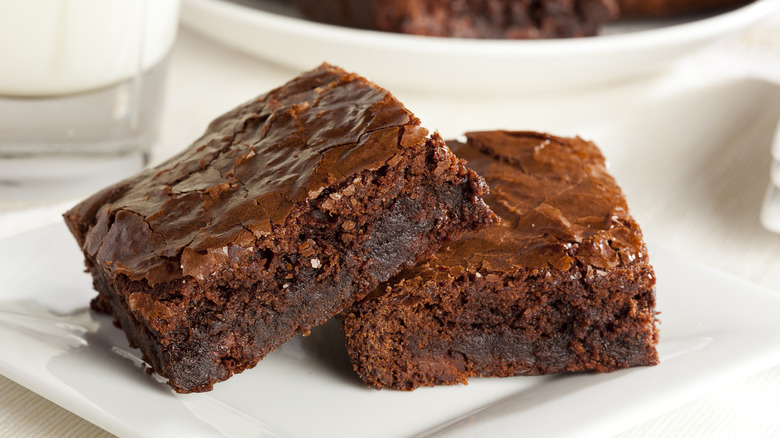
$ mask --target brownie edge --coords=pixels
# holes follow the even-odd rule
[[[488,190],[483,180],[456,158],[437,134],[430,135],[415,116],[386,90],[355,74],[325,64],[213,120],[203,136],[171,160],[96,193],[65,214],[65,220],[82,249],[98,295],[91,304],[95,310],[112,314],[116,325],[125,332],[131,345],[140,349],[145,361],[179,393],[209,391],[214,384],[253,366],[282,343],[336,315],[389,277],[433,253],[442,243],[456,238],[465,230],[483,227],[498,220],[480,197]]]
[[[454,151],[487,180],[492,192],[484,198],[502,220],[499,225],[464,234],[460,240],[444,245],[432,258],[400,273],[346,311],[343,320],[347,349],[356,371],[369,387],[411,390],[421,386],[464,383],[471,377],[500,377],[582,371],[607,372],[623,368],[658,364],[654,274],[639,227],[629,213],[623,193],[606,169],[604,159],[596,145],[578,138],[565,138],[534,132],[491,131],[467,133],[468,143],[448,142]]]

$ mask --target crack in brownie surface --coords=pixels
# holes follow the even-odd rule
[[[487,189],[482,180],[451,153],[437,133],[429,136],[416,117],[387,91],[359,76],[326,64],[217,118],[192,146],[163,164],[101,191],[66,213],[65,220],[81,246],[99,294],[92,307],[111,314],[152,367],[178,392],[209,391],[213,384],[255,364],[284,341],[325,321],[403,268],[432,253],[444,241],[455,238],[465,229],[481,227],[497,220],[480,197]]]
[[[465,234],[461,239],[443,246],[431,259],[401,273],[345,312],[344,324],[347,346],[356,371],[370,387],[410,390],[423,385],[465,383],[469,377],[549,374],[566,371],[612,371],[624,367],[657,364],[656,341],[655,278],[638,225],[630,215],[622,192],[607,171],[603,157],[595,145],[578,138],[562,138],[540,133],[493,131],[468,133],[468,144],[450,142],[451,148],[485,178],[492,190],[485,199],[501,219],[501,224]]]

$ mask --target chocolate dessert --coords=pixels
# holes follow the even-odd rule
[[[602,25],[618,16],[617,0],[403,0],[293,0],[304,17],[320,22],[365,29],[429,36],[473,38],[530,39],[592,36],[598,33]]]
[[[398,274],[343,314],[346,344],[355,370],[369,387],[409,390],[425,385],[466,383],[468,377],[534,375],[578,371],[608,372],[632,366],[651,365],[658,363],[654,274],[639,227],[629,213],[623,193],[605,167],[604,157],[593,143],[577,138],[562,138],[540,133],[495,131],[469,133],[467,144],[453,142],[448,145],[488,182],[492,192],[484,198],[501,219],[501,224],[467,233],[460,240],[443,246],[432,258]]]
[[[266,354],[296,334],[305,332],[340,312],[401,270],[432,254],[444,242],[458,237],[463,230],[478,228],[497,220],[480,197],[486,190],[485,182],[454,156],[437,134],[429,135],[418,119],[386,90],[357,75],[324,64],[214,120],[201,138],[171,160],[97,193],[65,214],[67,224],[81,246],[98,295],[91,304],[95,310],[112,314],[116,325],[124,330],[131,345],[140,348],[145,361],[179,393],[207,391],[216,383],[257,364]]]

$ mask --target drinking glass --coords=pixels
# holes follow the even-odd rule
[[[163,100],[168,56],[176,36],[179,0],[0,0],[0,201],[58,200],[81,196],[136,172],[147,164],[157,137]]]

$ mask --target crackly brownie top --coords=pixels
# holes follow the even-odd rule
[[[535,132],[488,131],[467,133],[468,143],[448,142],[451,149],[487,181],[492,191],[484,199],[501,219],[500,225],[465,234],[462,239],[443,247],[428,265],[419,266],[414,275],[426,270],[431,274],[467,270],[488,272],[509,271],[520,268],[552,268],[566,270],[578,259],[583,265],[607,269],[644,255],[641,233],[629,215],[624,196],[614,180],[607,172],[603,156],[593,143],[577,138],[562,138]]]
[[[94,195],[65,214],[82,246],[100,263],[135,280],[146,279],[151,285],[179,277],[197,269],[198,254],[227,255],[228,245],[251,246],[255,238],[264,236],[286,221],[294,205],[318,194],[324,187],[342,182],[365,169],[376,169],[404,148],[422,144],[428,132],[419,125],[420,121],[386,90],[355,74],[325,64],[217,118],[193,145],[166,162]]]

